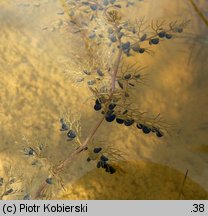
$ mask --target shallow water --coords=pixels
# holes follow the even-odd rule
[[[88,135],[89,131],[100,117],[100,114],[93,111],[93,101],[89,100],[91,93],[86,85],[78,85],[73,82],[77,78],[76,74],[84,67],[86,50],[83,50],[83,43],[79,34],[73,35],[67,24],[68,17],[64,10],[62,2],[57,0],[31,1],[18,0],[12,1],[0,0],[0,24],[1,28],[0,41],[0,143],[0,167],[11,164],[15,177],[19,173],[23,173],[20,186],[30,193],[34,192],[47,175],[47,171],[43,168],[40,170],[31,165],[32,160],[25,157],[20,150],[25,143],[23,139],[24,135],[31,143],[38,142],[45,142],[48,146],[45,155],[51,163],[55,164],[64,159],[74,148],[63,136],[59,130],[60,126],[59,119],[67,112],[78,112],[81,116],[82,140]],[[191,20],[184,37],[168,42],[161,43],[158,47],[153,48],[154,56],[143,55],[133,60],[147,67],[148,79],[147,86],[140,86],[133,91],[134,101],[141,111],[146,111],[153,115],[160,113],[167,122],[171,122],[176,128],[161,140],[152,135],[145,135],[132,128],[126,128],[104,122],[99,129],[95,137],[99,140],[112,144],[126,153],[127,167],[136,162],[135,172],[139,172],[139,168],[145,163],[147,167],[146,181],[151,183],[146,185],[135,176],[137,182],[131,191],[143,186],[143,192],[138,196],[134,194],[127,195],[127,199],[152,199],[174,199],[183,181],[182,177],[188,168],[188,178],[194,182],[194,194],[185,196],[185,198],[205,198],[208,190],[208,146],[207,141],[208,135],[208,115],[207,111],[208,99],[208,77],[207,73],[208,47],[207,28],[187,1],[149,0],[144,0],[132,8],[122,14],[132,20],[137,16],[145,16],[148,20],[164,19],[168,20],[185,19]],[[96,177],[100,171],[93,170],[97,164],[91,163],[86,164],[86,152],[77,158],[63,175],[65,187],[71,192],[71,182],[76,189],[74,195],[62,194],[58,197],[71,198],[109,198],[98,191],[108,191]],[[175,172],[178,179],[173,180],[174,184],[167,184],[159,197],[162,182],[171,179]],[[131,183],[134,170],[125,173],[125,184]],[[115,198],[125,199],[119,189]],[[198,36],[195,40],[185,37],[190,34]],[[201,1],[199,7],[206,8],[206,1]],[[121,177],[115,176],[115,183],[110,188],[115,186]],[[89,177],[93,171],[93,184],[90,184]],[[169,192],[175,187],[176,192],[171,196]],[[89,196],[81,195],[90,189]],[[6,175],[1,167],[0,175]],[[165,180],[160,176],[168,174]],[[155,164],[155,169],[148,169]],[[76,187],[76,181],[81,177],[78,182]],[[198,195],[203,191],[203,196]],[[17,196],[7,198],[19,198]],[[34,180],[31,184],[30,179]]]

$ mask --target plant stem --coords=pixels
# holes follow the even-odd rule
[[[82,152],[86,148],[93,137],[102,123],[105,117],[103,116],[91,131],[81,146],[79,147],[64,160],[61,163],[54,167],[53,171],[53,175],[55,175],[62,171],[75,157],[77,155]],[[111,97],[115,91],[115,87],[117,72],[118,74],[119,65],[121,60],[122,54],[122,50],[120,47],[119,51],[115,66],[114,73],[112,74],[111,81],[111,87],[112,85],[111,93]],[[34,199],[36,199],[40,197],[42,192],[47,187],[47,183],[45,181],[39,188],[35,195],[34,194]],[[121,46],[121,42],[119,39],[119,43]]]
[[[189,1],[193,7],[195,11],[199,16],[203,22],[204,22],[207,27],[208,27],[208,21],[204,15],[197,6],[195,2],[193,1],[195,0],[189,0]]]
[[[56,166],[54,170],[55,174],[59,173],[59,172],[71,162],[75,156],[84,150],[85,150],[85,149],[92,138],[102,123],[104,119],[104,118],[103,116],[100,120],[95,126],[90,133],[81,146],[74,151],[70,156],[69,154],[69,157],[64,160],[58,165]]]
[[[84,150],[87,146],[89,142],[92,138],[103,121],[104,119],[104,117],[102,117],[98,123],[96,125],[88,136],[83,143],[83,145],[78,148],[64,160],[59,164],[55,167],[53,171],[54,175],[59,173],[60,172],[73,160],[75,156]],[[35,195],[34,194],[34,199],[36,199],[41,196],[42,191],[46,188],[47,184],[45,181],[39,188]]]
[[[114,72],[112,76],[112,92],[111,93],[113,94],[115,90],[116,79],[118,71],[119,65],[121,60],[122,54],[122,50],[120,47],[119,51],[118,56],[116,63],[116,64]]]
[[[35,194],[33,199],[38,199],[38,197],[40,197],[43,190],[46,188],[47,184],[45,181],[39,188],[38,190]]]
[[[188,175],[188,168],[184,177],[181,189],[178,196],[178,199],[181,199],[181,196],[183,193],[184,186]]]
[[[114,73],[112,75],[112,84],[111,82],[112,86],[112,94],[114,93],[115,89],[116,79],[119,67],[121,60],[122,55],[121,40],[118,36],[118,34],[119,30],[117,25],[114,26],[114,27],[116,31],[118,39],[119,51],[117,59],[115,66]]]

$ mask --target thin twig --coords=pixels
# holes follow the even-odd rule
[[[208,27],[208,20],[207,19],[197,6],[195,2],[193,1],[195,0],[189,0],[189,1],[193,7],[195,11],[199,16],[203,22],[204,22],[207,27]]]
[[[184,186],[188,175],[188,168],[184,177],[181,189],[179,193],[178,199],[180,200],[181,198],[181,196],[183,193]]]
[[[119,41],[119,48],[120,46],[118,56],[115,66],[114,73],[112,75],[112,94],[115,90],[115,87],[116,79],[119,67],[121,61],[122,53],[121,43],[121,39],[119,37],[118,43]],[[115,26],[117,34],[118,34],[118,28],[119,27]]]

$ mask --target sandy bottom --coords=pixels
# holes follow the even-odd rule
[[[143,199],[147,200],[170,199],[168,200],[185,199],[202,199],[206,200],[208,197],[208,193],[201,187],[196,183],[189,178],[187,178],[184,187],[182,188],[184,177],[184,175],[174,169],[164,166],[157,164],[145,162],[126,162],[126,164],[122,164],[122,168],[124,169],[126,173],[122,175],[118,173],[112,174],[106,174],[104,170],[100,170],[96,169],[88,173],[81,178],[74,184],[68,188],[67,192],[62,194],[58,199],[80,199],[85,200],[89,199],[102,200],[108,199],[107,200],[123,199],[126,200],[130,199],[137,200]],[[182,195],[180,192],[182,191]]]

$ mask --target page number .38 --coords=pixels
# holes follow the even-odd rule
[[[192,208],[191,212],[204,212],[205,210],[204,204],[193,204],[193,210]]]

